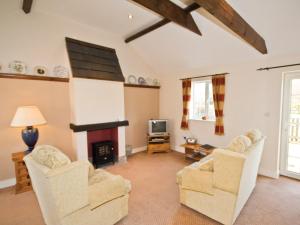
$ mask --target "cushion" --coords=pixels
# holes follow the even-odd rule
[[[89,180],[89,197],[90,209],[93,209],[107,202],[117,198],[125,195],[129,193],[131,189],[131,182],[118,175],[114,175],[107,172],[101,169],[96,169],[95,172],[94,176],[92,176]]]
[[[213,171],[214,177],[213,181],[214,183],[214,187],[215,187],[224,191],[230,192],[234,194],[237,194],[239,190],[242,175],[244,167],[244,164],[247,157],[246,154],[242,154],[237,152],[225,150],[223,149],[215,149],[213,153],[214,161],[214,173]]]
[[[213,180],[213,172],[207,171],[202,171],[198,169],[187,167],[185,167],[182,172],[181,185],[182,189],[190,190],[207,194],[212,195],[214,195]]]
[[[251,143],[256,143],[258,141],[262,138],[262,132],[260,130],[256,129],[251,129],[253,130],[249,130],[248,133],[247,131],[245,135],[253,142]]]
[[[51,169],[58,168],[59,168],[66,165],[71,163],[70,159],[58,149],[53,146],[47,145],[41,145],[36,147],[35,147],[31,154],[32,158],[38,163],[47,167]]]
[[[93,176],[89,177],[89,185],[93,185],[93,184],[101,182],[107,179],[111,176],[113,175],[111,174],[106,171],[102,169],[96,169],[98,170],[94,170]]]
[[[199,161],[193,163],[186,167],[184,168],[192,168],[197,169],[203,171],[213,171],[213,159],[212,154],[209,155],[203,158]],[[176,183],[180,185],[182,184],[182,173],[184,169],[178,171],[176,175]],[[206,164],[206,163],[208,162],[208,164],[207,165],[203,165]]]
[[[251,139],[244,135],[240,135],[240,136],[235,137],[231,142],[228,147],[229,150],[242,153],[246,151],[248,147],[252,144]]]

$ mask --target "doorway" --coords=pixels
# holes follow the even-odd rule
[[[280,173],[283,175],[295,178],[300,180],[300,71],[296,71],[294,72],[290,72],[284,73],[284,78],[283,101],[282,120],[281,153],[281,158]]]

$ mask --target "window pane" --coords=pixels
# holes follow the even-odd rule
[[[210,80],[205,80],[207,81],[196,81],[192,82],[192,89],[190,111],[190,118],[192,119],[196,119],[201,120],[204,116],[209,120],[215,120],[215,116],[213,98],[212,84]]]
[[[287,163],[287,170],[291,172],[298,173],[300,173],[300,79],[293,79],[291,83],[290,110],[289,131],[289,141]]]
[[[205,83],[203,82],[195,82],[193,86],[194,87],[193,90],[193,118],[196,119],[201,119],[205,114]]]
[[[215,120],[215,113],[214,108],[213,95],[212,84],[210,81],[209,88],[208,104],[208,119],[211,120]]]

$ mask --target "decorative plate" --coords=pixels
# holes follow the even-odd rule
[[[47,75],[47,68],[43,66],[36,66],[34,69],[34,74],[36,75],[43,76]]]
[[[130,84],[136,84],[137,82],[137,80],[135,76],[134,75],[130,75],[128,78],[127,82]]]
[[[21,74],[25,74],[26,72],[27,67],[25,63],[24,62],[15,60],[16,61],[11,62],[9,65],[10,72],[15,73]]]
[[[152,85],[152,82],[153,84],[152,78],[148,78],[150,77],[146,78],[146,81],[147,85]]]
[[[160,83],[158,79],[153,79],[153,85],[155,86],[159,86],[160,84]]]
[[[143,77],[139,77],[138,80],[138,84],[143,85],[147,84],[146,83],[145,79]]]
[[[59,65],[59,66],[54,67],[53,72],[54,76],[57,77],[67,77],[69,76],[68,69],[63,66]]]

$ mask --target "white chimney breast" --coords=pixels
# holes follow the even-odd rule
[[[124,89],[123,82],[109,81],[92,79],[72,78],[70,80],[70,92],[72,119],[71,123],[78,125],[83,125],[105,123],[125,120],[124,97]],[[87,131],[73,133],[73,142],[77,155],[77,159],[88,159],[87,136]],[[125,158],[125,127],[118,127],[118,139],[119,159]]]
[[[72,121],[75,125],[94,124],[101,123],[112,122],[120,120],[124,120],[125,115],[124,108],[124,89],[123,82],[109,81],[89,79],[73,78],[70,81],[70,90],[72,98],[71,106],[73,115],[72,116],[73,121]]]

